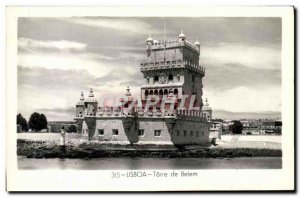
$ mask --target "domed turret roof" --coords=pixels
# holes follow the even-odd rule
[[[179,38],[185,38],[186,37],[184,33],[183,34],[183,30],[181,30],[181,32],[178,37]]]
[[[85,100],[83,92],[81,92],[81,96],[80,101],[78,101],[76,105],[79,106],[84,106],[84,100]]]
[[[126,94],[125,95],[129,97],[130,96],[132,95],[130,91],[129,85],[128,87],[127,85]]]
[[[149,34],[149,37],[148,37],[146,42],[153,42],[153,37],[152,39],[151,34]]]
[[[200,46],[200,42],[196,41],[195,41],[194,45],[196,46]]]
[[[95,98],[93,93],[93,89],[91,87],[89,97],[84,101],[87,102],[98,102],[96,98]]]
[[[202,111],[205,111],[203,110],[207,111],[211,110],[210,111],[213,109],[209,106],[208,99],[206,98],[204,106],[202,107]]]

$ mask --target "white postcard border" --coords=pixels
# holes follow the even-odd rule
[[[294,188],[294,22],[293,7],[193,7],[33,7],[15,7],[7,7],[6,49],[7,53],[6,60],[6,69],[7,73],[6,78],[7,83],[6,92],[6,104],[7,108],[6,115],[6,148],[7,190],[10,191],[172,191],[195,190],[285,190]],[[93,16],[153,16],[180,17],[184,16],[195,17],[282,17],[282,120],[283,124],[282,131],[282,140],[283,162],[282,169],[270,170],[195,170],[200,175],[196,177],[178,178],[141,178],[111,179],[111,170],[17,170],[16,143],[17,135],[16,131],[17,98],[17,17],[49,17]],[[159,170],[166,172],[172,172],[165,170]],[[179,172],[182,170],[175,170]]]

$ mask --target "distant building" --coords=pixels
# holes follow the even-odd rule
[[[212,127],[210,127],[210,138],[216,138],[221,139],[221,137],[223,129],[223,123],[221,122],[212,122]]]
[[[243,127],[242,134],[245,135],[268,135],[272,134],[277,135],[281,135],[282,123],[282,121],[278,120],[241,120],[242,125],[243,123]]]
[[[231,129],[232,124],[233,126],[233,121],[231,120],[225,120],[222,124],[222,134],[225,135],[232,134]]]
[[[212,109],[210,105],[209,107],[208,99],[206,98],[204,106],[202,107],[202,111],[206,116],[208,121],[211,121],[212,119]]]
[[[243,126],[242,134],[245,135],[257,135],[261,134],[260,129],[259,131],[261,123],[261,122],[257,120],[247,120],[245,121],[241,121],[241,122]]]
[[[260,128],[261,133],[268,134],[281,134],[282,132],[282,121],[276,120],[264,120],[263,119],[262,124]]]

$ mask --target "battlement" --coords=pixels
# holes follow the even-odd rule
[[[185,60],[167,60],[164,62],[145,62],[140,64],[140,68],[141,72],[143,72],[151,70],[167,69],[174,68],[187,68],[200,74],[203,76],[205,75],[205,68],[199,65],[189,61]]]
[[[85,117],[104,118],[125,118],[129,117],[144,118],[161,118],[188,119],[192,119],[205,122],[207,119],[206,114],[201,112],[200,110],[161,110],[155,109],[146,111],[144,108],[140,107],[135,107],[131,109],[126,108],[112,107],[98,107],[98,109],[96,112],[88,114],[86,112],[81,116],[76,117],[75,119],[84,119]]]
[[[185,47],[183,46],[188,47],[194,51],[194,52],[199,53],[197,46],[194,45],[187,41],[180,42],[177,40],[168,40],[166,41],[154,41],[152,47],[151,45],[151,50],[167,49],[172,48],[183,47]]]

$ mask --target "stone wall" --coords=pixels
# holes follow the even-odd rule
[[[137,122],[138,127],[136,131],[137,135],[140,129],[144,131],[144,135],[142,136],[138,136],[139,142],[145,143],[146,142],[152,143],[155,142],[171,142],[171,134],[170,127],[164,119],[160,118],[146,118],[142,119],[138,119]],[[160,131],[160,136],[155,136],[155,131]]]
[[[170,61],[177,60],[181,59],[182,61],[183,55],[180,49],[181,48],[173,48],[169,49],[167,48],[164,52],[164,49],[162,48],[160,49],[156,49],[152,50],[150,54],[147,58],[147,62],[157,62],[164,61],[164,57],[166,57],[166,61]]]
[[[92,136],[91,140],[94,140],[114,143],[115,142],[135,144],[204,144],[209,142],[209,131],[210,123],[199,121],[182,119],[166,118],[102,118],[96,120],[95,125],[89,132]],[[84,121],[82,128],[88,130],[87,125]],[[154,134],[159,132],[158,137]],[[117,131],[117,135],[113,132]],[[86,133],[84,130],[82,134]]]
[[[172,141],[176,144],[199,144],[207,143],[209,140],[209,131],[210,123],[206,122],[202,122],[187,120],[177,120],[172,133]]]

